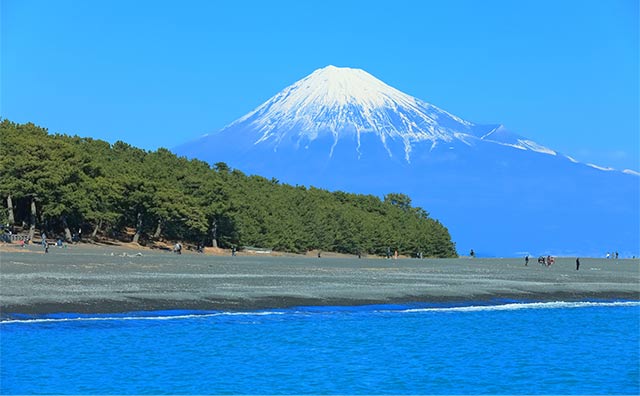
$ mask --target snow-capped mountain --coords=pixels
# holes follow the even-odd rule
[[[585,252],[593,255],[612,249],[637,254],[639,247],[640,178],[633,172],[604,171],[610,169],[590,164],[581,164],[570,157],[511,131],[501,125],[477,125],[391,87],[362,70],[327,66],[289,86],[251,112],[219,131],[176,148],[178,154],[201,159],[211,163],[224,162],[247,173],[277,178],[283,182],[380,195],[390,192],[402,192],[411,196],[415,205],[422,206],[449,228],[461,254],[470,248],[490,254],[561,253]],[[572,235],[558,235],[564,224],[574,224]],[[616,233],[604,233],[604,229],[615,229]],[[619,194],[610,194],[612,185]],[[522,224],[532,224],[533,230]]]
[[[359,149],[362,135],[367,134],[375,135],[387,151],[392,155],[386,141],[398,139],[402,142],[404,158],[409,162],[412,145],[421,141],[439,142],[462,141],[472,133],[475,126],[436,107],[401,92],[383,83],[363,70],[328,66],[315,72],[285,89],[252,112],[232,124],[229,128],[248,123],[260,134],[255,143],[268,143],[276,151],[282,141],[292,137],[299,146],[307,147],[309,143],[325,135],[329,137],[332,144],[328,154],[330,158],[339,139],[352,138],[357,142],[355,149]]]
[[[308,149],[310,144],[323,140],[329,143],[326,154],[330,158],[341,139],[355,142],[354,153],[359,155],[363,138],[375,136],[390,157],[397,156],[410,163],[412,150],[415,145],[427,143],[433,148],[440,144],[462,143],[471,146],[478,140],[507,145],[525,150],[531,150],[555,155],[554,151],[534,142],[510,133],[501,125],[475,125],[426,102],[408,95],[382,82],[363,70],[328,66],[318,70],[283,90],[253,111],[224,128],[218,135],[228,135],[239,129],[243,129],[243,138],[276,151],[283,145],[287,146],[293,143],[297,148]],[[394,152],[390,146],[391,141],[400,143],[397,147],[400,151]]]

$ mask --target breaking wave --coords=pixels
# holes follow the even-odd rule
[[[93,316],[85,315],[60,314],[55,317],[13,318],[0,321],[0,325],[14,324],[70,322],[113,321],[162,321],[192,319],[200,319],[216,317],[248,317],[286,315],[307,315],[352,312],[401,313],[439,313],[456,312],[505,311],[543,309],[558,309],[600,307],[621,307],[640,306],[640,301],[608,301],[603,302],[585,301],[576,302],[557,301],[553,302],[525,302],[484,305],[446,306],[428,306],[407,308],[409,305],[383,305],[356,307],[298,307],[289,309],[260,311],[226,312],[205,312],[199,311],[186,313],[182,311],[160,312],[153,313],[145,312]]]
[[[505,311],[531,309],[583,308],[590,307],[603,307],[640,306],[640,301],[623,301],[601,302],[590,302],[586,301],[580,302],[574,302],[557,301],[553,302],[542,302],[520,303],[511,303],[496,305],[478,305],[470,306],[444,307],[412,308],[401,311],[404,312],[465,312],[488,311]]]

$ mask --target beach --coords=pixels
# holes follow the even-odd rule
[[[51,247],[46,255],[40,246],[31,245],[21,248],[14,245],[4,245],[0,250],[0,309],[3,318],[16,314],[43,314],[63,312],[100,313],[163,310],[248,310],[302,306],[360,305],[423,302],[457,302],[509,300],[525,301],[640,300],[640,260],[580,258],[580,271],[575,270],[575,257],[560,258],[549,268],[540,265],[533,258],[526,267],[523,258],[398,259],[362,258],[339,256],[257,255],[199,254],[189,252],[179,255],[168,252],[132,247],[80,244],[61,248]]]

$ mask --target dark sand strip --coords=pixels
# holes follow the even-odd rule
[[[640,300],[640,260],[614,260],[581,258],[580,271],[575,270],[575,258],[559,258],[551,268],[543,267],[532,260],[526,268],[523,259],[411,259],[389,260],[378,259],[286,257],[227,257],[192,254],[179,255],[141,250],[141,256],[130,249],[87,247],[52,248],[46,256],[37,246],[30,246],[21,251],[1,251],[0,256],[0,312],[4,319],[15,313],[38,314],[61,312],[96,313],[183,309],[206,310],[243,310],[318,305],[351,305],[426,302],[464,302],[506,299],[522,301]]]

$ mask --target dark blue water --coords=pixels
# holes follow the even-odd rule
[[[311,308],[264,312],[234,313],[165,313],[88,317],[66,316],[8,321],[1,323],[1,393],[110,394],[213,394],[283,394],[287,393],[356,394],[638,394],[640,390],[640,302],[614,303],[556,303],[411,309],[407,307]]]

